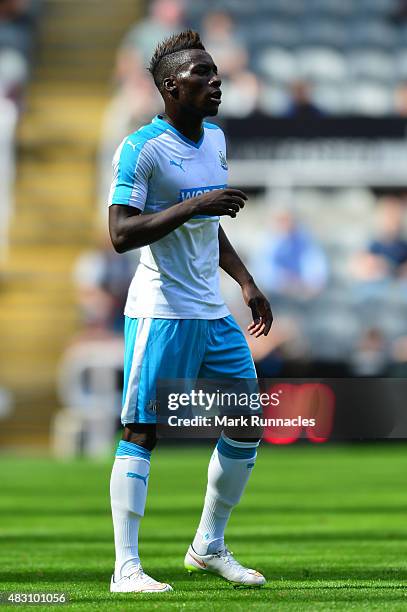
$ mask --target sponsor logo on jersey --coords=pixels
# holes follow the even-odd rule
[[[221,166],[224,170],[228,170],[228,166],[226,158],[223,152],[224,151],[219,150],[218,153]]]
[[[227,187],[226,183],[221,185],[208,186],[198,187],[194,187],[180,190],[180,196],[179,201],[181,202],[190,199],[194,197],[200,196],[211,191],[225,188]]]

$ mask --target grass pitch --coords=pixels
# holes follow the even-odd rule
[[[202,505],[210,448],[158,448],[153,455],[146,514],[141,531],[141,555],[145,570],[156,578],[172,583],[175,592],[158,595],[111,595],[108,590],[114,555],[108,492],[111,460],[97,464],[86,460],[62,462],[45,459],[0,458],[1,487],[0,506],[0,591],[37,592],[69,592],[70,602],[65,608],[79,610],[209,610],[349,610],[407,610],[407,447],[372,445],[346,447],[301,445],[277,448],[263,444],[243,502],[234,512],[228,528],[227,543],[240,561],[263,572],[268,579],[268,586],[258,590],[237,590],[218,578],[206,575],[189,577],[183,570],[183,557],[196,528]],[[62,610],[61,606],[37,606],[36,610]],[[19,610],[34,608],[20,605]]]

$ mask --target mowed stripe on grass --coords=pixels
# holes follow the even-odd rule
[[[70,597],[69,609],[132,610],[136,603],[142,609],[223,609],[229,605],[235,610],[257,610],[273,608],[279,610],[320,610],[369,609],[407,610],[407,446],[377,445],[354,446],[302,445],[286,447],[263,446],[243,501],[235,511],[228,527],[227,543],[239,560],[263,572],[268,579],[267,587],[257,590],[237,590],[215,576],[188,576],[183,569],[183,558],[199,519],[204,493],[210,447],[158,448],[153,455],[146,514],[141,531],[141,554],[145,571],[173,585],[175,592],[159,595],[113,595],[109,593],[109,583],[114,561],[113,543],[108,491],[111,461],[95,462],[84,460],[61,462],[49,459],[1,457],[0,536],[0,591],[27,591],[68,592]],[[49,605],[34,607],[38,610],[62,609]]]

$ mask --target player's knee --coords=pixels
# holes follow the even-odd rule
[[[248,426],[244,427],[224,427],[224,434],[229,438],[236,441],[241,442],[251,442],[256,443],[261,441],[263,434],[263,429],[259,426]]]
[[[156,445],[157,440],[156,431],[156,424],[148,424],[132,423],[125,426],[123,434],[123,440],[136,444],[150,451],[152,451]]]

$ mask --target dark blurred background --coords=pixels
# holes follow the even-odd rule
[[[249,341],[260,377],[404,377],[407,370],[407,140],[407,3],[403,0],[212,0],[138,2],[134,0],[0,0],[0,447],[51,447],[59,455],[102,454],[111,446],[119,415],[122,360],[122,309],[138,253],[119,256],[112,251],[107,233],[107,202],[113,154],[121,139],[163,109],[146,67],[157,41],[188,26],[199,31],[223,78],[223,100],[217,120],[227,134],[230,184],[250,193],[249,203],[237,220],[222,220],[222,225],[272,303],[276,322],[268,339]],[[237,285],[222,277],[225,298],[242,328],[250,321]]]

